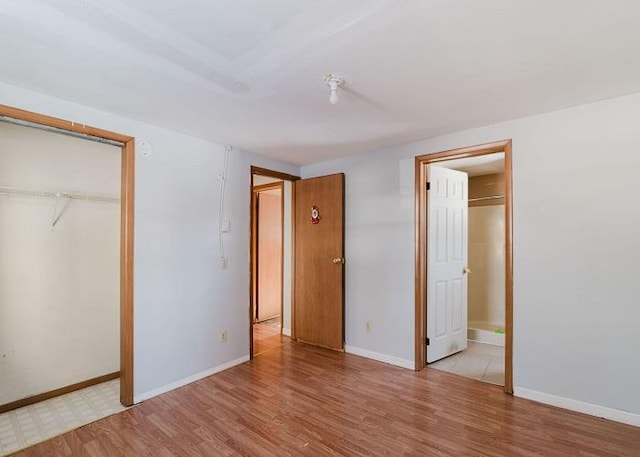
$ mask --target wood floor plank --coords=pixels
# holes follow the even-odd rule
[[[251,361],[150,400],[128,410],[15,454],[19,456],[115,456],[336,456],[451,456],[518,457],[561,456],[640,457],[640,429],[504,395],[500,387],[430,369],[414,372],[351,355],[287,341],[280,347],[270,349]]]
[[[259,355],[271,349],[279,347],[288,342],[289,338],[283,335],[279,327],[264,322],[253,324],[253,346],[254,356]]]

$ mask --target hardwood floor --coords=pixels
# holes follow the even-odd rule
[[[257,323],[253,325],[253,340],[254,356],[259,355],[270,349],[282,346],[291,340],[287,337],[282,335],[279,327],[267,322],[264,323]]]
[[[415,372],[351,355],[294,343],[264,353],[251,361],[147,401],[135,407],[23,451],[18,456],[60,455],[113,456],[283,456],[287,455],[462,456],[640,456],[640,429],[550,407],[507,395],[498,387],[431,369]]]

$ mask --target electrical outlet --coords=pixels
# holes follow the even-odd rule
[[[220,331],[220,342],[222,343],[226,343],[227,341],[227,331],[228,330],[224,329]]]
[[[367,322],[366,320],[365,328],[366,332],[371,332],[373,326],[372,321],[368,320]]]
[[[220,260],[220,268],[223,269],[227,269],[228,267],[228,258],[226,257],[221,257]]]

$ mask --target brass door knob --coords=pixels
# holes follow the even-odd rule
[[[467,266],[465,266],[462,271],[463,274],[467,274],[471,273],[471,269]]]
[[[332,260],[334,264],[344,264],[345,262],[344,258],[338,257]]]

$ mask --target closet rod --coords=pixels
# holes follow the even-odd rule
[[[486,196],[482,197],[470,198],[467,200],[470,202],[480,201],[489,200],[501,199],[504,198],[504,195],[494,195],[492,196]]]
[[[116,197],[105,196],[92,194],[86,194],[63,192],[52,192],[32,190],[12,188],[8,187],[0,187],[0,195],[21,196],[43,198],[59,199],[61,198],[74,200],[93,201],[115,203],[119,203],[120,199]]]
[[[0,116],[0,121],[21,126],[39,129],[45,131],[82,139],[115,146],[122,147],[124,143],[116,141],[81,133],[69,131],[62,129],[45,125],[4,116]]]

